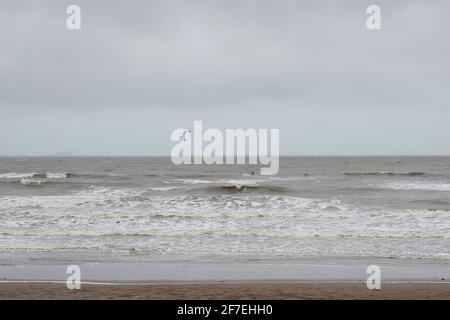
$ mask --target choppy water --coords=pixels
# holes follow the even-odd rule
[[[450,260],[450,157],[303,157],[281,158],[279,175],[273,176],[250,176],[249,171],[260,172],[256,166],[173,165],[169,158],[71,158],[0,158],[0,262],[84,259],[90,261],[142,260],[257,259],[295,259],[305,257],[381,257]]]

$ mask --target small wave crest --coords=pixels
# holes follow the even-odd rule
[[[170,191],[179,189],[183,189],[180,187],[150,187],[152,188],[148,188],[152,191]]]
[[[20,182],[21,185],[28,186],[38,186],[46,183],[48,181],[44,180],[28,179],[21,179]]]
[[[0,175],[0,179],[18,179],[33,178],[36,173],[1,173]]]
[[[126,178],[128,177],[120,175],[112,174],[107,174],[85,173],[72,173],[68,172],[64,173],[57,172],[35,173],[37,172],[27,173],[16,173],[0,173],[0,179],[12,180],[23,179],[30,179],[34,178],[39,179],[57,179],[80,178],[108,178],[112,177],[119,178]]]
[[[97,179],[110,178],[129,179],[130,177],[118,174],[104,174],[84,173],[67,173],[67,178],[86,178]],[[148,175],[147,175],[145,176],[150,176]]]
[[[218,192],[235,193],[253,191],[257,191],[273,193],[282,193],[288,190],[287,189],[287,188],[279,186],[264,185],[248,184],[250,185],[240,184],[231,184],[229,185],[211,186],[206,189],[212,192]]]
[[[344,175],[353,176],[409,176],[413,177],[416,176],[420,176],[431,175],[431,174],[424,172],[419,172],[421,171],[415,172],[387,172],[381,171],[379,172],[345,172]]]
[[[234,193],[254,191],[273,193],[281,193],[286,192],[288,188],[271,184],[274,180],[264,179],[227,179],[209,180],[187,179],[179,179],[177,180],[163,181],[163,183],[168,184],[197,185],[201,186],[205,185],[205,190],[210,192],[225,193]],[[159,189],[161,188],[151,188],[151,190]]]
[[[387,189],[398,190],[411,190],[434,191],[450,191],[450,183],[432,182],[398,182],[396,183],[392,183],[383,185],[382,187]]]
[[[0,179],[28,179],[32,178],[51,179],[61,179],[68,178],[70,174],[68,173],[55,173],[50,172],[46,173],[4,173],[0,174]]]
[[[166,180],[162,181],[162,183],[167,184],[180,184],[189,185],[202,184],[206,184],[215,183],[215,181],[210,180],[192,179],[175,179],[173,180]]]

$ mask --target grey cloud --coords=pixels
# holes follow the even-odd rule
[[[122,106],[213,107],[260,99],[271,101],[292,101],[292,105],[312,104],[316,106],[347,106],[364,104],[397,106],[423,103],[432,99],[438,104],[443,102],[439,99],[445,92],[448,79],[442,85],[442,73],[448,74],[450,47],[444,37],[449,25],[445,16],[450,6],[445,2],[381,2],[383,17],[383,30],[377,33],[365,29],[365,9],[367,5],[364,1],[320,1],[313,5],[303,1],[144,1],[121,2],[101,1],[75,1],[82,7],[83,29],[79,32],[65,30],[65,6],[73,2],[55,1],[19,1],[14,7],[2,11],[1,105],[74,107]]]
[[[286,132],[292,133],[297,126],[290,118],[310,116],[314,119],[341,123],[338,132],[324,131],[324,136],[347,135],[344,129],[372,116],[383,122],[380,112],[387,117],[403,112],[433,121],[444,127],[442,115],[448,115],[450,74],[450,43],[448,39],[450,3],[446,1],[375,1],[382,9],[382,31],[371,32],[365,28],[366,9],[373,1],[228,0],[142,1],[49,1],[30,1],[19,0],[0,3],[0,112],[11,121],[9,129],[14,131],[20,124],[20,115],[59,112],[80,120],[88,111],[110,113],[112,122],[141,113],[169,123],[165,129],[157,129],[165,133],[174,125],[171,110],[184,110],[183,114],[207,118],[220,111],[231,110],[244,120],[241,125],[252,123],[257,114],[261,124],[270,125],[273,117],[265,112],[260,115],[259,108],[272,108],[280,119],[275,122]],[[82,10],[82,31],[69,31],[65,29],[66,7],[70,4],[79,4]],[[7,150],[26,148],[25,138],[15,146],[9,144]],[[233,117],[224,118],[216,124],[228,126],[233,122]],[[361,143],[355,142],[345,149],[361,151]],[[286,147],[289,153],[298,151],[293,140]],[[71,143],[82,151],[83,140]],[[376,130],[365,133],[374,140]],[[72,127],[74,134],[81,125],[77,122]],[[441,150],[446,141],[442,141],[434,150]],[[168,147],[162,144],[156,149],[162,152]],[[310,145],[322,146],[316,138]],[[136,152],[142,151],[143,146],[136,146]],[[314,153],[319,149],[304,147]],[[410,131],[415,120],[406,127]],[[59,126],[49,120],[49,125]]]

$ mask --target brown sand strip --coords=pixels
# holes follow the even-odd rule
[[[129,285],[113,284],[82,284],[81,290],[68,290],[64,283],[32,283],[16,282],[6,283],[2,282],[0,286],[0,299],[443,299],[450,300],[450,283],[446,282],[438,283],[384,283],[381,290],[368,290],[364,282],[338,283],[300,283],[296,282],[288,283],[198,283],[194,284],[190,283],[136,284]]]

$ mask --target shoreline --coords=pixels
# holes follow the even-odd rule
[[[299,261],[261,261],[257,262],[239,261],[230,262],[216,261],[193,262],[167,261],[132,263],[80,263],[81,275],[81,290],[67,290],[66,281],[68,275],[66,271],[67,266],[77,262],[54,265],[18,265],[0,266],[0,299],[47,299],[51,300],[66,299],[172,299],[178,300],[215,299],[261,299],[446,299],[450,300],[450,264],[446,261],[428,261],[380,259],[306,259]],[[369,290],[366,284],[367,276],[367,265],[378,264],[381,269],[381,290]]]
[[[167,299],[186,300],[209,299],[254,299],[263,300],[296,299],[336,299],[340,300],[355,299],[429,299],[450,300],[450,282],[434,283],[428,282],[383,282],[380,290],[368,290],[364,281],[297,282],[293,281],[277,282],[249,282],[181,283],[82,283],[80,290],[68,290],[66,284],[61,282],[45,282],[15,281],[5,282],[1,281],[0,286],[0,300],[40,299],[48,300],[85,299],[143,299],[154,300]]]
[[[450,261],[442,261],[410,260],[370,258],[364,259],[307,259],[284,261],[213,261],[164,261],[142,262],[103,262],[69,261],[50,264],[22,264],[0,265],[0,280],[19,280],[64,281],[68,278],[67,267],[71,265],[79,266],[81,281],[88,282],[153,282],[178,282],[182,283],[191,282],[207,282],[278,281],[364,281],[368,278],[367,267],[373,265],[380,267],[382,281],[435,281],[450,280]]]
[[[172,281],[168,280],[166,281],[136,281],[132,282],[114,281],[105,282],[103,281],[81,281],[80,284],[93,285],[105,285],[122,286],[145,285],[186,285],[203,284],[207,285],[224,284],[326,284],[341,283],[339,284],[366,283],[362,280],[295,280],[272,280],[232,281],[227,280],[227,281]],[[434,280],[387,280],[382,283],[389,284],[450,284],[450,280],[440,280],[442,281]],[[66,284],[66,281],[58,280],[32,280],[11,279],[7,280],[0,280],[0,284],[15,283],[26,283],[59,284]]]

